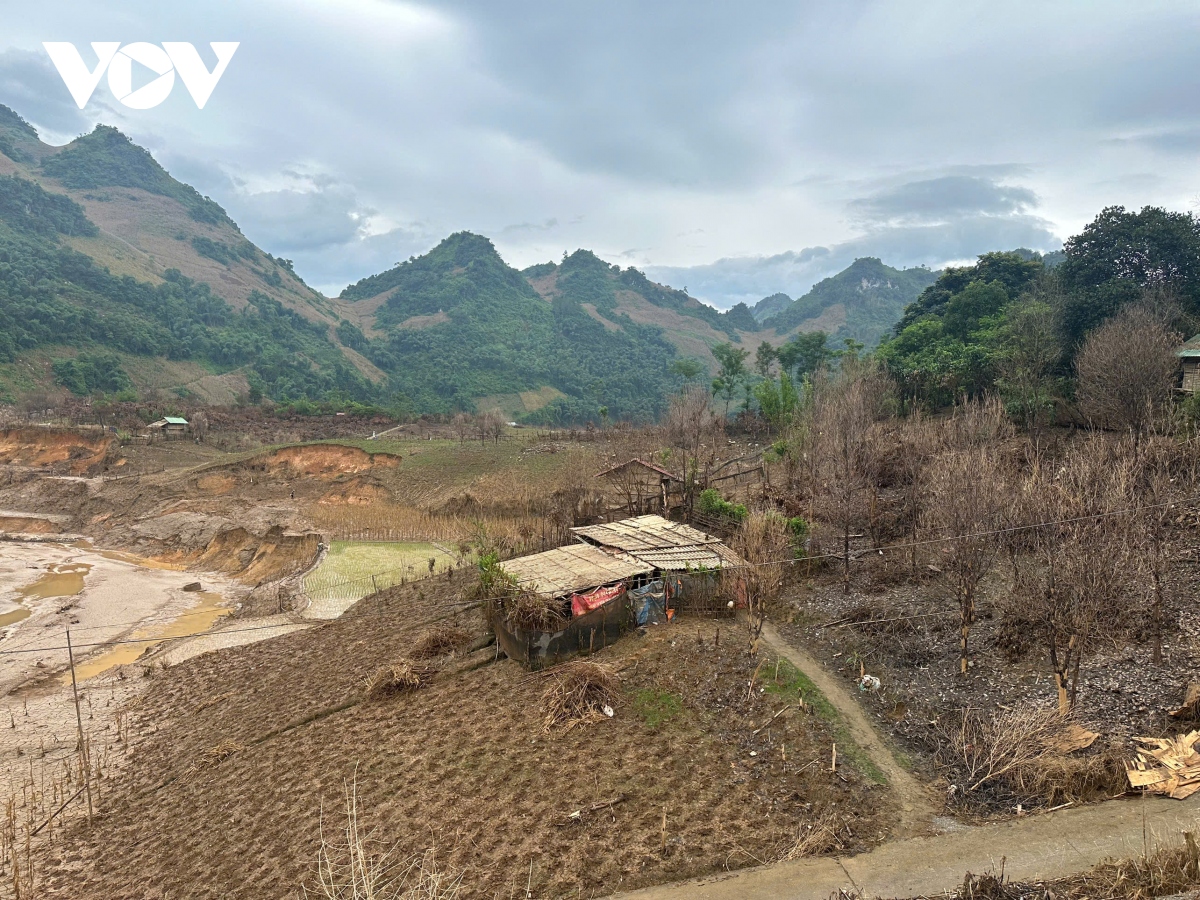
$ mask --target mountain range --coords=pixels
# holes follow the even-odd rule
[[[213,404],[248,401],[374,403],[408,415],[499,408],[512,419],[557,422],[596,420],[602,407],[614,419],[648,420],[662,413],[667,396],[686,381],[675,361],[690,357],[715,374],[714,346],[729,342],[753,352],[763,341],[779,346],[797,333],[817,330],[874,345],[936,274],[926,269],[895,270],[876,259],[861,259],[795,301],[782,293],[723,312],[584,250],[520,271],[506,264],[488,238],[465,232],[451,235],[427,253],[351,285],[338,297],[327,297],[303,283],[289,260],[274,257],[249,241],[218,203],[171,177],[149,154],[112,127],[102,126],[62,147],[49,146],[16,112],[0,105],[0,402],[49,391],[141,397],[166,405],[178,398]]]

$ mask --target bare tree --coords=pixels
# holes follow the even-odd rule
[[[932,462],[937,444],[936,426],[918,409],[914,409],[903,421],[896,433],[896,439],[899,446],[900,490],[898,515],[909,544],[909,559],[911,572],[916,573],[918,561],[918,541],[922,526]]]
[[[995,532],[1000,521],[1005,488],[994,451],[986,446],[950,452],[937,459],[933,467],[926,521],[933,535],[946,540],[940,544],[942,573],[953,586],[955,601],[959,611],[960,655],[960,674],[966,676],[970,666],[969,638],[976,616],[976,598],[979,585],[993,567],[1000,548]]]
[[[494,443],[498,443],[503,436],[506,423],[506,418],[502,410],[495,409],[485,414],[488,433]]]
[[[840,537],[844,591],[849,592],[850,570],[850,544],[853,527],[865,517],[867,480],[864,466],[873,424],[882,416],[891,386],[886,374],[873,362],[847,358],[836,375],[819,373],[813,384],[813,398],[809,428],[811,450],[814,455],[814,502],[816,514],[835,528]]]
[[[666,439],[679,458],[680,475],[683,479],[683,500],[688,509],[692,507],[697,490],[715,460],[717,443],[724,435],[724,420],[712,409],[709,395],[702,387],[692,385],[671,399],[665,422]]]
[[[785,520],[776,512],[754,510],[749,515],[737,534],[735,545],[740,555],[749,565],[745,567],[729,570],[723,574],[727,591],[731,591],[736,599],[745,603],[751,654],[756,653],[768,609],[781,597],[788,562],[792,553]]]
[[[1133,605],[1130,599],[1131,576],[1129,507],[1131,502],[1131,464],[1127,447],[1094,436],[1069,452],[1054,480],[1043,480],[1035,495],[1044,499],[1039,518],[1045,525],[1036,529],[1037,563],[1023,566],[1008,604],[1008,613],[1033,632],[1047,650],[1057,690],[1059,710],[1066,714],[1076,706],[1083,661],[1104,641],[1114,640],[1128,629]]]
[[[1088,334],[1076,358],[1077,398],[1080,411],[1097,426],[1130,431],[1138,438],[1162,424],[1167,417],[1178,368],[1178,360],[1174,353],[1182,339],[1164,323],[1162,312],[1148,302],[1128,306],[1107,322]]]
[[[207,415],[202,411],[196,411],[192,416],[190,420],[190,428],[193,435],[197,441],[203,442],[208,434],[210,425]]]
[[[483,444],[490,439],[497,443],[503,434],[505,421],[502,411],[494,409],[486,411],[475,417],[474,424],[476,435]]]
[[[1155,665],[1162,665],[1162,649],[1170,586],[1167,576],[1169,559],[1168,530],[1171,520],[1179,514],[1179,501],[1190,496],[1197,482],[1197,460],[1192,448],[1182,448],[1172,439],[1145,440],[1134,450],[1135,462],[1132,485],[1136,510],[1133,520],[1133,540],[1138,551],[1137,560],[1141,568],[1149,577],[1151,590],[1146,618],[1152,641],[1152,660]]]
[[[454,415],[451,421],[451,427],[459,439],[461,445],[471,433],[474,427],[472,417],[466,413],[461,412]]]

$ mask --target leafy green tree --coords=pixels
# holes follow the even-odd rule
[[[729,407],[738,387],[745,381],[748,375],[745,364],[750,351],[744,348],[735,347],[729,342],[713,346],[712,351],[720,367],[718,375],[713,382],[713,390],[715,395],[723,397],[725,404],[724,414],[728,416]]]
[[[1062,351],[1057,332],[1057,313],[1041,294],[1027,294],[1021,300],[1009,305],[995,327],[985,338],[991,349],[991,355],[997,376],[996,384],[1009,415],[1018,423],[1030,431],[1036,443],[1042,430],[1050,422],[1056,383],[1055,371]]]
[[[832,358],[832,352],[827,345],[828,336],[824,331],[801,332],[775,351],[781,370],[787,372],[794,378],[799,379],[816,371]]]
[[[769,378],[771,367],[778,357],[776,350],[768,341],[762,341],[757,349],[755,356],[755,369],[757,374],[763,378]]]
[[[682,377],[687,381],[694,379],[704,371],[704,366],[700,361],[689,357],[673,360],[669,368],[671,372]]]
[[[800,405],[800,396],[793,381],[786,372],[781,372],[778,380],[767,378],[754,385],[753,394],[759,405],[760,411],[771,427],[781,432],[795,415]]]
[[[1134,213],[1116,205],[1105,209],[1079,234],[1068,239],[1064,244],[1065,260],[1056,271],[1061,280],[1063,295],[1060,326],[1065,352],[1063,363],[1068,366],[1085,334],[1129,304],[1137,302],[1145,291],[1168,289],[1178,297],[1183,313],[1200,316],[1200,221],[1193,214],[1171,212],[1153,206]]]
[[[997,314],[1008,302],[1009,296],[1003,284],[997,280],[989,282],[973,281],[960,292],[952,296],[946,305],[942,320],[945,333],[962,341],[968,340],[973,332],[979,328],[982,319]]]

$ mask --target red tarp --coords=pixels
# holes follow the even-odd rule
[[[571,602],[573,616],[580,616],[595,609],[626,591],[623,583],[615,586],[597,588],[592,591],[582,594],[573,594]]]

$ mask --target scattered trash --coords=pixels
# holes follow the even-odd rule
[[[1133,739],[1146,746],[1138,751],[1134,761],[1126,764],[1127,775],[1131,787],[1142,788],[1149,793],[1162,794],[1178,800],[1185,799],[1200,790],[1200,750],[1196,749],[1200,741],[1200,731],[1193,731],[1188,734],[1169,739],[1146,737],[1137,737]]]
[[[1070,724],[1046,743],[1048,748],[1061,754],[1068,754],[1090,747],[1099,736],[1097,732],[1093,732],[1077,724]]]
[[[865,692],[878,692],[881,686],[881,682],[879,678],[871,675],[863,674],[858,681],[859,690]]]
[[[614,717],[615,713],[613,708],[608,705],[602,706],[602,711],[605,716],[609,718]]]

